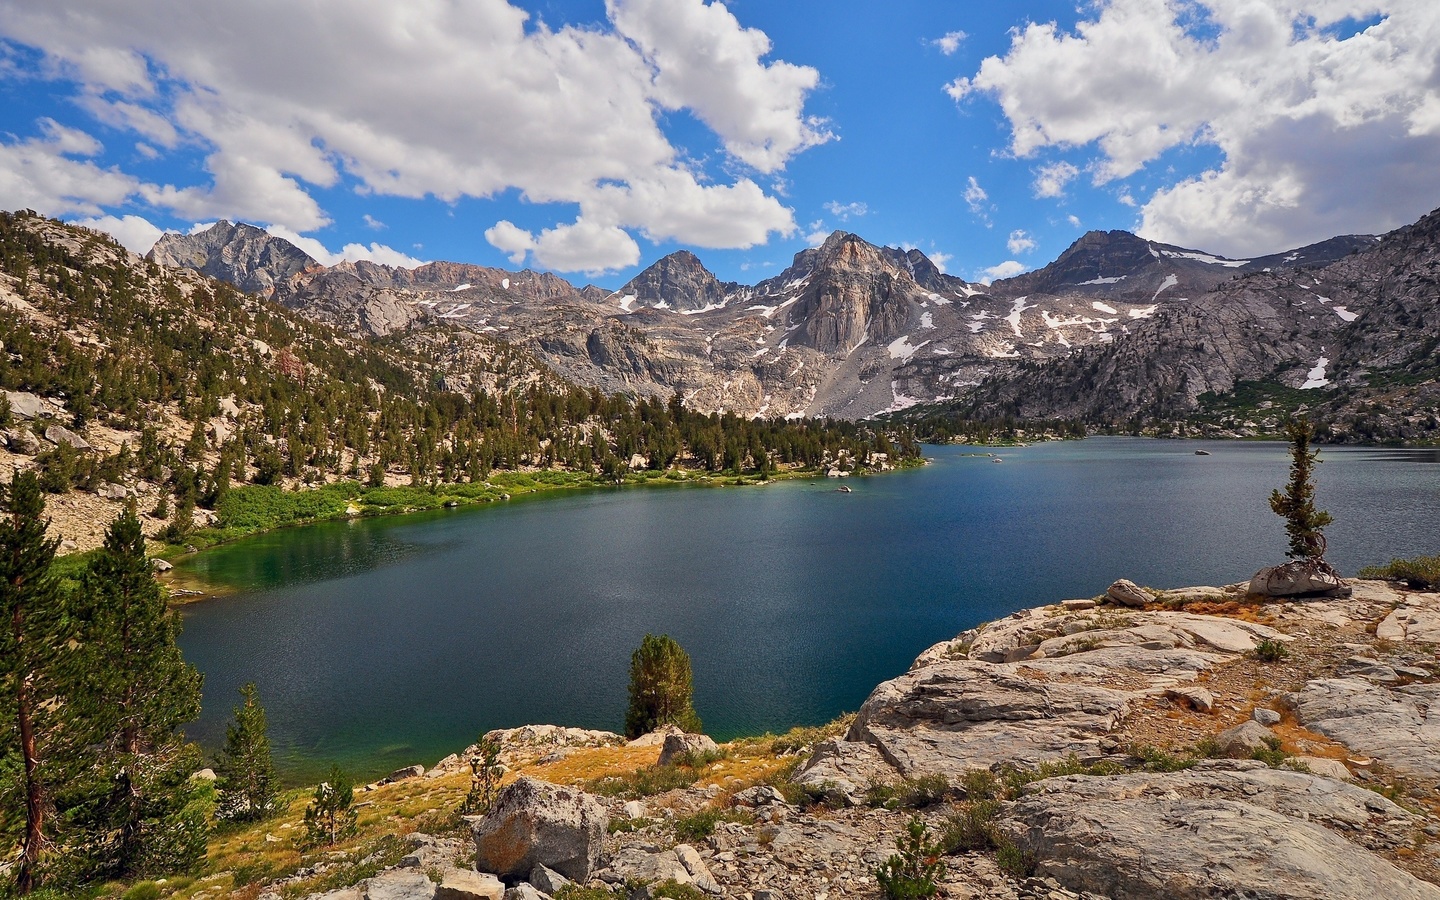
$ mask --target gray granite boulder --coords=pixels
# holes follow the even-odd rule
[[[585,882],[598,862],[609,821],[608,813],[595,798],[577,789],[561,787],[527,777],[521,777],[501,791],[491,812],[475,824],[476,869],[506,877],[524,878],[538,865],[544,865],[575,881]]]
[[[690,754],[699,755],[718,751],[718,745],[709,737],[703,734],[673,733],[665,737],[657,764],[663,766],[676,764],[680,757]]]

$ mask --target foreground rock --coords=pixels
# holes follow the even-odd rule
[[[1256,595],[1277,598],[1307,596],[1346,596],[1350,591],[1335,570],[1322,560],[1302,559],[1263,569],[1255,574],[1249,583],[1249,592]]]
[[[572,880],[585,882],[598,863],[609,817],[604,808],[592,797],[576,789],[560,787],[528,777],[521,777],[501,791],[491,812],[474,826],[476,869],[505,877],[525,878],[538,865],[543,865]]]
[[[1070,889],[1100,893],[1117,900],[1207,900],[1217,897],[1322,898],[1333,900],[1440,900],[1440,891],[1341,836],[1346,829],[1408,838],[1420,820],[1372,792],[1306,774],[1260,769],[1249,771],[1213,771],[1097,778],[1079,777],[1042,781],[1016,804],[1003,828],[1022,850],[1033,853],[1039,875],[1053,877]]]
[[[680,733],[667,735],[662,747],[658,762],[660,766],[674,765],[684,758],[688,757],[692,758],[718,752],[718,747],[713,739],[705,735]]]

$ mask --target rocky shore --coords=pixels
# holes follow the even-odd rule
[[[1355,581],[1349,596],[1272,601],[1247,594],[1246,584],[1155,592],[1118,583],[1107,595],[1025,610],[928,648],[902,675],[877,686],[845,730],[796,750],[789,764],[760,778],[721,774],[725,750],[693,736],[655,734],[628,745],[617,735],[543,725],[495,733],[511,780],[490,813],[447,835],[409,834],[409,856],[366,881],[316,896],[331,900],[440,900],[610,896],[579,891],[581,884],[622,897],[720,897],[747,900],[880,898],[874,870],[896,851],[896,839],[916,816],[941,844],[939,896],[980,900],[1191,898],[1440,898],[1439,728],[1431,706],[1440,693],[1440,594],[1415,593],[1384,582]],[[685,752],[714,777],[638,799],[590,794],[562,772],[588,754],[649,760]],[[469,769],[459,753],[422,777],[439,778]]]

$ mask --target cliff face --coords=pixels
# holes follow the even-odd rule
[[[1309,256],[1322,259],[1335,248],[1361,248],[1319,268],[1262,270],[1244,273],[1185,303],[1168,305],[1107,345],[985,384],[972,398],[982,415],[1005,411],[1024,416],[1057,416],[1120,421],[1137,416],[1176,417],[1200,412],[1211,395],[1226,395],[1242,382],[1259,382],[1307,392],[1318,415],[1343,423],[1356,417],[1361,406],[1382,402],[1403,419],[1434,415],[1440,323],[1436,311],[1440,293],[1440,214],[1435,213],[1381,238],[1339,238]]]
[[[267,297],[273,296],[277,285],[302,272],[321,268],[319,263],[289,242],[275,237],[256,227],[222,220],[208,229],[193,235],[163,234],[147,257],[162,265],[191,269],[235,285],[245,291]]]

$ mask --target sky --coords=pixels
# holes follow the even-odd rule
[[[106,231],[141,253],[164,231],[192,232],[222,218],[264,226],[328,264],[352,258],[409,266],[434,259],[549,271],[614,289],[664,254],[688,248],[722,279],[753,283],[781,272],[795,254],[840,228],[879,244],[918,248],[951,274],[982,282],[1044,266],[1088,229],[1116,229],[1237,259],[1271,253],[1342,234],[1387,232],[1440,206],[1440,4],[1430,0],[1101,0],[1095,2],[911,0],[321,0],[0,0],[0,209],[25,208]]]

